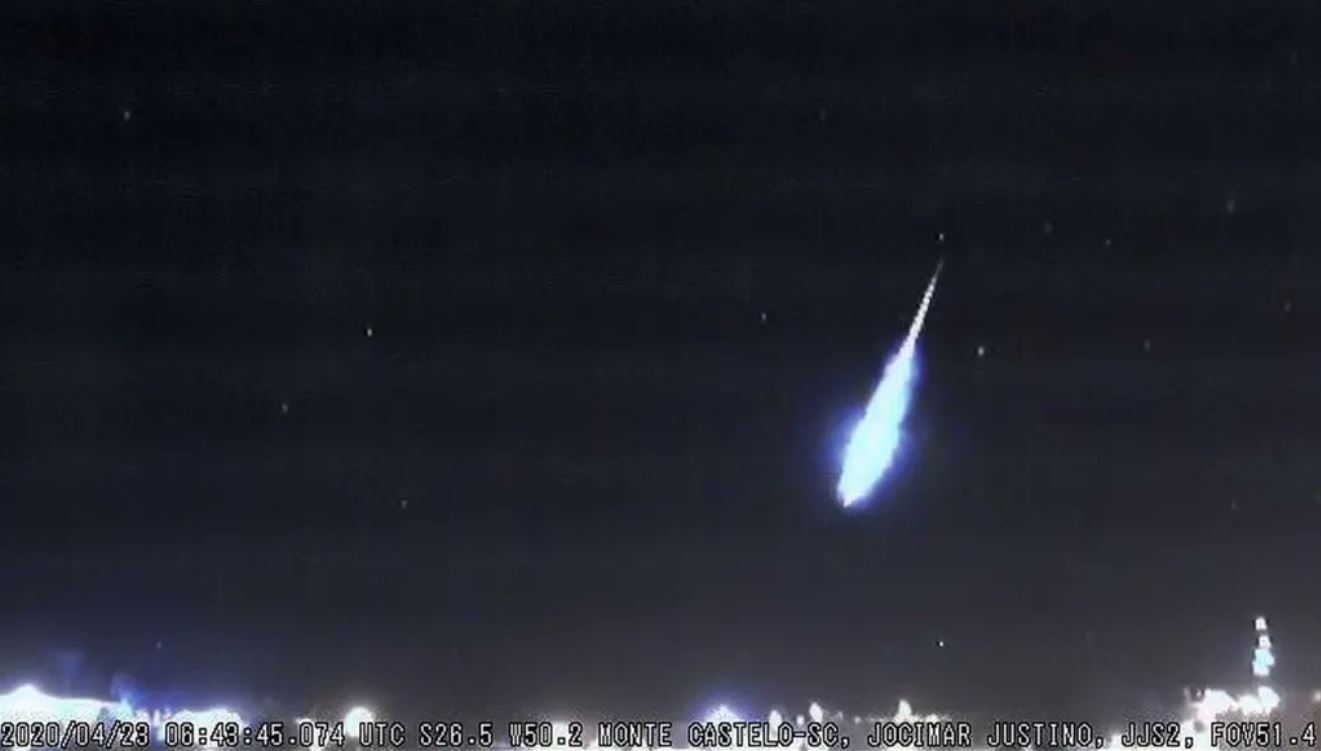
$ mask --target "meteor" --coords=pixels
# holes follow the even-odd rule
[[[924,294],[906,337],[899,349],[889,361],[863,415],[854,428],[844,453],[843,464],[837,487],[837,494],[842,506],[848,507],[869,494],[892,465],[901,440],[903,422],[910,405],[916,372],[916,346],[943,264],[943,259],[938,263]]]

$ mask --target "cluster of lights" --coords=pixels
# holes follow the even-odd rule
[[[156,734],[161,734],[165,722],[174,721],[205,725],[227,722],[243,725],[243,719],[238,713],[223,707],[204,710],[183,710],[176,712],[147,711],[133,708],[126,702],[112,702],[83,698],[66,698],[50,696],[30,685],[26,685],[0,697],[0,721],[68,722],[73,721],[94,722],[114,718],[149,722]],[[1252,718],[1267,716],[1280,705],[1281,699],[1273,689],[1263,685],[1254,693],[1248,693],[1235,697],[1220,689],[1208,689],[1188,705],[1185,720],[1180,724],[1184,737],[1192,739],[1192,749],[1211,749],[1208,728],[1213,721],[1228,716]],[[918,715],[907,700],[900,700],[892,716],[852,716],[853,724],[883,722],[936,722],[947,718],[937,714]],[[375,722],[372,710],[359,706],[348,711],[343,719],[345,737],[357,740],[360,724]],[[829,712],[817,702],[811,702],[806,715],[798,714],[793,723],[802,728],[807,722],[844,721],[843,712]],[[705,722],[741,722],[742,716],[723,703],[706,714]],[[772,710],[766,720],[776,727],[787,720],[779,710]],[[568,723],[554,722],[554,737],[567,737]],[[807,751],[807,743],[799,742],[787,751]],[[1117,734],[1111,737],[1111,748],[1120,746]],[[312,722],[311,718],[298,718],[298,722]],[[587,748],[599,749],[594,741]]]
[[[1279,708],[1282,702],[1278,691],[1262,682],[1255,690],[1235,696],[1221,689],[1206,689],[1186,705],[1183,719],[1180,724],[1181,734],[1192,744],[1185,747],[1198,751],[1212,751],[1209,728],[1214,721],[1227,718],[1256,719],[1266,717]],[[1255,618],[1256,644],[1253,659],[1253,675],[1260,679],[1268,678],[1275,663],[1267,622],[1264,616]],[[901,699],[893,716],[852,716],[853,724],[884,722],[938,722],[949,718],[938,714],[918,715],[908,701]],[[811,702],[806,716],[799,714],[794,718],[794,724],[802,728],[807,721],[818,722],[829,720],[844,722],[843,712],[829,712],[817,702]],[[721,703],[704,717],[707,722],[740,722],[740,713]],[[776,727],[787,720],[780,710],[772,709],[766,721]],[[1114,748],[1121,746],[1118,733],[1111,736],[1109,747]],[[806,744],[801,742],[787,751],[807,751]],[[1321,704],[1321,689],[1312,695],[1313,702]],[[590,744],[588,749],[597,749],[596,744]]]
[[[74,721],[93,722],[103,717],[118,719],[134,719],[135,712],[127,702],[110,702],[85,698],[63,698],[48,696],[32,685],[24,685],[6,694],[0,695],[0,720],[19,720],[31,722]]]
[[[157,736],[163,733],[165,724],[172,721],[204,726],[228,723],[243,725],[243,718],[236,712],[222,706],[204,710],[152,711],[134,707],[126,701],[111,702],[88,698],[66,698],[47,695],[33,685],[23,685],[7,694],[0,694],[0,721],[59,722],[96,722],[116,719],[148,722]],[[1235,696],[1221,689],[1207,689],[1187,705],[1180,731],[1193,745],[1184,747],[1200,750],[1211,749],[1209,727],[1215,720],[1228,717],[1259,718],[1269,715],[1281,706],[1281,696],[1263,681],[1254,691]],[[1253,675],[1259,679],[1268,678],[1275,663],[1266,618],[1258,617],[1255,622],[1256,640],[1252,664]],[[917,715],[907,700],[900,700],[893,716],[852,716],[853,724],[883,722],[937,722],[947,718],[937,714]],[[359,705],[349,710],[342,720],[346,738],[358,740],[361,724],[375,722],[375,713]],[[829,712],[817,702],[811,702],[806,715],[797,714],[793,723],[801,729],[807,722],[844,721],[843,712]],[[706,715],[706,722],[741,722],[740,713],[721,703]],[[766,719],[772,727],[786,722],[786,716],[774,708]],[[568,736],[568,723],[552,723],[556,738]],[[1119,734],[1111,736],[1110,747],[1117,748],[1120,744]],[[806,744],[801,742],[787,751],[806,751]],[[1314,702],[1321,703],[1321,690],[1311,697]],[[311,718],[298,718],[297,723],[312,722]],[[599,748],[594,741],[589,749]]]
[[[243,724],[243,718],[236,712],[221,706],[204,710],[154,711],[133,707],[128,701],[109,702],[96,699],[59,697],[46,694],[32,684],[25,684],[6,694],[0,695],[0,721],[19,721],[41,723],[54,722],[64,724],[72,722],[90,723],[116,720],[148,723],[158,740],[162,738],[166,722],[176,722],[209,727],[222,723]]]
[[[239,713],[224,706],[200,710],[186,709],[175,711],[148,710],[134,707],[126,700],[111,702],[88,698],[71,698],[48,695],[35,686],[26,683],[6,694],[0,694],[0,721],[42,723],[54,722],[64,724],[73,722],[92,723],[117,720],[148,723],[158,741],[163,738],[166,724],[172,722],[201,727],[210,727],[230,723],[241,727],[246,724]],[[345,736],[357,740],[361,723],[371,723],[376,719],[371,711],[363,707],[356,707],[348,711],[343,721]],[[298,723],[313,722],[312,718],[299,718]],[[311,751],[321,751],[321,747],[314,747]]]
[[[1189,703],[1184,720],[1180,724],[1181,735],[1190,740],[1192,749],[1205,750],[1214,748],[1210,741],[1210,727],[1213,722],[1225,717],[1239,717],[1248,719],[1265,717],[1276,710],[1281,705],[1281,697],[1271,686],[1261,683],[1254,692],[1245,693],[1236,697],[1221,689],[1208,689],[1202,692],[1198,699]],[[1261,679],[1268,678],[1275,663],[1267,622],[1263,615],[1255,618],[1256,644],[1253,655],[1252,668],[1254,677]],[[1118,734],[1111,737],[1111,748],[1120,746]]]

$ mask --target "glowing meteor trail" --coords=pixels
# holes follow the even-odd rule
[[[887,364],[880,382],[869,401],[865,414],[854,427],[845,451],[842,470],[837,487],[837,496],[846,508],[869,494],[882,478],[893,462],[901,441],[902,425],[910,404],[914,384],[916,347],[943,263],[943,258],[937,265],[907,335],[898,351]]]

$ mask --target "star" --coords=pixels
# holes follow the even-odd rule
[[[370,339],[374,337],[374,330],[372,326],[369,325],[365,327],[365,333],[366,337]]]
[[[760,311],[759,316],[760,323],[765,324],[768,318],[766,311]]]
[[[983,344],[979,344],[976,348],[976,356],[979,358],[984,358],[987,353],[987,347]]]
[[[944,648],[946,645],[946,641],[942,638],[937,640],[937,646],[940,648]]]
[[[286,415],[289,413],[290,405],[286,402],[282,402],[280,405],[280,409],[281,413]]]
[[[1232,196],[1227,198],[1224,205],[1224,210],[1227,215],[1234,215],[1236,212],[1236,199]]]
[[[945,232],[941,231],[937,233],[937,241],[939,244],[943,244],[945,240]]]
[[[127,123],[131,120],[132,116],[132,111],[128,108],[124,108],[121,112],[121,116],[123,121]]]
[[[1143,350],[1149,352],[1151,349],[1152,344],[1150,339],[1144,339],[1142,344]]]

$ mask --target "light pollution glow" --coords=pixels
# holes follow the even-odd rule
[[[133,707],[126,701],[112,702],[89,698],[50,696],[29,683],[0,696],[0,722],[103,722],[115,719],[145,721],[153,727],[153,736],[161,733],[166,722],[175,721],[206,725],[229,721],[244,726],[244,719],[237,713],[224,707],[163,713]],[[1185,706],[1180,727],[1185,749],[1211,750],[1209,725],[1217,719],[1236,717],[1250,719],[1268,717],[1281,706],[1282,698],[1271,686],[1262,683],[1254,691],[1235,696],[1221,689],[1207,689]],[[882,722],[933,722],[949,718],[938,714],[917,715],[907,701],[901,699],[893,716],[853,716],[853,724]],[[1274,657],[1263,659],[1261,651],[1270,652],[1270,642],[1264,617],[1256,620],[1257,641],[1254,656],[1254,673],[1258,673],[1263,662],[1273,665]],[[375,713],[363,707],[355,707],[346,713],[343,722],[346,737],[356,738],[359,723],[375,721]],[[812,721],[832,720],[844,724],[843,713],[827,711],[818,702],[811,702],[807,713]],[[738,722],[741,714],[725,705],[720,705],[706,714],[707,722]],[[788,715],[773,709],[767,717],[771,726],[778,726]],[[797,741],[786,751],[808,751],[805,741]],[[1109,748],[1120,747],[1119,733],[1110,736]],[[555,724],[558,738],[566,726],[561,720]],[[798,714],[796,724],[801,727],[806,718]],[[1270,671],[1268,666],[1263,672],[1258,678],[1267,677]],[[587,744],[588,749],[600,748],[592,741]],[[1321,703],[1321,691],[1312,700]]]

